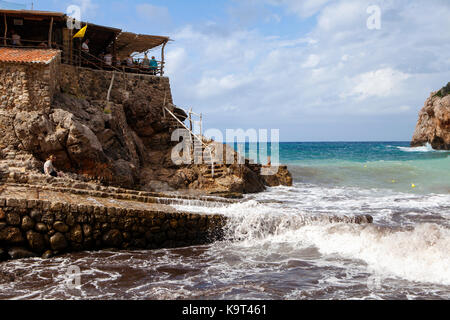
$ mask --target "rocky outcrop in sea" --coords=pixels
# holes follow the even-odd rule
[[[420,112],[418,121],[415,132],[412,139],[411,146],[414,147],[422,146],[428,143],[436,150],[450,150],[450,82],[446,86],[436,92],[431,93],[430,97],[427,99],[424,106]]]

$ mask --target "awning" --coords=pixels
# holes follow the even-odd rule
[[[130,55],[135,52],[139,52],[140,53],[145,52],[151,49],[159,46],[169,41],[169,37],[148,35],[136,34],[128,32],[123,32],[118,35],[116,42],[116,51],[121,58],[126,57]]]
[[[38,20],[42,20],[47,19],[54,18],[55,21],[64,21],[66,16],[64,13],[54,12],[43,11],[25,10],[8,10],[0,9],[0,15],[4,15],[5,13],[8,17],[25,18],[23,19]]]

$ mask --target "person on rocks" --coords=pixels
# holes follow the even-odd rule
[[[57,160],[55,159],[57,158],[53,155],[50,155],[44,165],[44,172],[45,174],[50,176],[57,177],[59,176],[58,172],[56,171],[53,165],[53,161]]]

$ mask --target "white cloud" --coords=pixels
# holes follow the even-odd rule
[[[309,55],[307,59],[302,65],[303,68],[313,68],[317,66],[320,62],[320,58],[318,55],[312,54],[310,55]]]
[[[358,75],[349,81],[354,85],[350,91],[341,95],[341,98],[354,97],[359,100],[363,100],[372,97],[387,97],[396,93],[400,88],[401,83],[411,76],[400,71],[389,68],[382,69],[365,73]]]
[[[275,5],[280,5],[285,6],[288,13],[299,15],[300,17],[305,18],[312,16],[319,12],[326,4],[331,2],[334,0],[300,0],[302,1],[296,0],[268,0],[268,3]]]
[[[75,0],[75,5],[78,5],[81,9],[81,17],[82,21],[87,21],[85,20],[91,19],[95,17],[99,8],[99,5],[95,3],[91,0]]]
[[[398,121],[406,121],[405,113],[412,122],[402,127],[413,129],[418,111],[431,90],[435,90],[448,82],[450,75],[449,43],[450,31],[450,3],[439,0],[433,0],[411,4],[405,0],[378,0],[382,8],[382,29],[376,32],[366,29],[367,6],[374,3],[368,0],[348,0],[320,1],[319,3],[281,0],[271,4],[284,5],[299,16],[299,21],[312,12],[317,15],[317,22],[310,32],[302,34],[296,33],[289,36],[283,33],[254,28],[228,28],[217,22],[206,25],[189,25],[181,28],[170,37],[176,40],[168,46],[167,70],[172,82],[175,102],[189,105],[206,114],[211,114],[213,110],[239,111],[239,116],[212,116],[207,120],[211,125],[224,126],[252,124],[290,127],[294,133],[299,123],[315,123],[318,130],[328,130],[322,126],[325,121],[348,121],[349,117],[379,119],[385,116],[394,117],[398,114]],[[403,132],[404,139],[413,132]]]
[[[149,22],[154,24],[156,23],[160,23],[165,24],[171,21],[171,17],[168,8],[163,6],[157,6],[149,4],[138,4],[136,7],[136,11],[138,15],[139,16]]]

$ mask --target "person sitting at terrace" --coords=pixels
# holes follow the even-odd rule
[[[21,36],[14,31],[16,30],[12,30],[11,32],[12,36],[11,35],[12,41],[12,45],[15,46],[22,46],[21,40]]]
[[[88,53],[89,53],[89,39],[87,39],[82,43],[82,47],[81,48],[83,52]]]
[[[132,57],[131,56],[130,54],[126,59],[126,63],[128,67],[132,67],[134,66],[134,62]]]
[[[44,173],[47,175],[55,177],[58,177],[59,175],[55,169],[52,162],[56,160],[56,158],[54,155],[50,155],[44,165]]]
[[[112,54],[108,52],[104,55],[104,63],[108,66],[112,66],[113,58]]]
[[[118,68],[119,67],[122,65],[122,62],[119,56],[120,55],[116,55],[115,60],[115,64]]]
[[[142,67],[145,69],[149,69],[150,67],[150,61],[146,53],[142,62]]]
[[[150,70],[152,75],[156,75],[158,67],[158,63],[154,56],[152,56],[152,60],[150,60]]]

